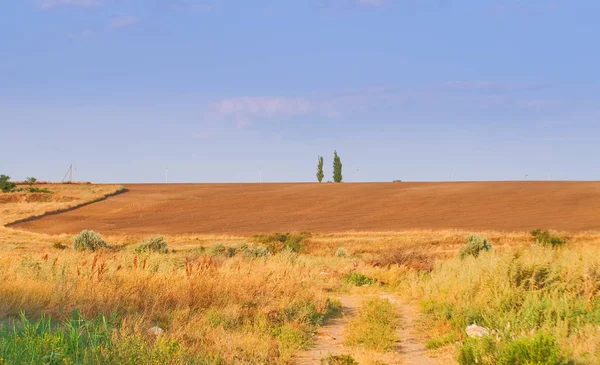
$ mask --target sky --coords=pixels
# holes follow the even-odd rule
[[[331,180],[333,150],[342,158],[344,182],[364,181],[569,180],[600,180],[600,21],[599,0],[70,0],[21,0],[2,2],[0,20],[0,172],[18,180],[32,175],[41,180],[60,181],[73,163],[76,180],[100,182],[164,182],[167,167],[169,182],[260,182],[315,181],[317,156],[325,157],[325,180]]]

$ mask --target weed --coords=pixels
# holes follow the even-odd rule
[[[344,247],[340,247],[336,249],[335,256],[338,257],[346,258],[350,256],[349,254]]]
[[[320,362],[321,365],[359,365],[359,364],[352,356],[348,355],[330,355],[326,357],[321,359]]]
[[[81,251],[88,250],[95,251],[102,248],[107,248],[108,246],[101,238],[100,234],[90,230],[83,230],[73,239],[74,249]]]
[[[492,245],[485,239],[479,236],[475,235],[468,235],[465,240],[465,244],[461,248],[459,252],[459,258],[463,259],[469,256],[473,256],[473,257],[477,258],[482,251],[488,251],[492,250]]]
[[[549,246],[553,248],[559,247],[565,244],[566,240],[553,235],[547,230],[535,229],[530,232],[531,236],[535,239],[536,244],[543,246]]]
[[[52,247],[56,249],[63,250],[67,248],[67,246],[59,242],[57,242],[53,244]]]
[[[166,242],[163,236],[156,236],[148,239],[142,242],[141,242],[134,252],[139,253],[160,253],[164,254],[168,253],[168,247]]]
[[[262,234],[253,236],[254,240],[259,243],[266,244],[270,252],[276,253],[284,249],[289,250],[293,252],[298,252],[301,250],[303,241],[308,238],[311,237],[311,233],[307,232],[303,232],[299,234],[285,233],[286,234],[276,233],[268,235]]]
[[[342,281],[345,283],[357,286],[371,285],[375,283],[377,281],[376,280],[358,272],[353,272],[348,274],[347,274],[342,277]]]
[[[398,325],[398,316],[395,308],[389,300],[378,298],[373,298],[365,301],[362,305],[358,316],[351,320],[346,327],[346,341],[348,345],[355,346],[359,346],[378,351],[385,351],[393,348],[396,341],[396,329]]]

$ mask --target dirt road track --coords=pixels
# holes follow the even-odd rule
[[[333,184],[300,183],[280,184],[152,184],[125,185],[129,192],[72,211],[16,225],[14,228],[53,234],[78,232],[84,229],[93,229],[105,234],[177,234],[198,233],[251,234],[262,232],[289,231],[337,232],[348,231],[397,231],[409,229],[443,229],[498,230],[521,231],[540,227],[570,231],[600,230],[600,182],[531,182],[406,183],[355,183]]]

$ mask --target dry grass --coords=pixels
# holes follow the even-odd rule
[[[147,342],[146,329],[156,325],[166,330],[168,339],[210,363],[291,363],[294,353],[311,344],[310,334],[330,310],[329,298],[341,291],[350,291],[360,295],[393,292],[422,303],[426,313],[422,320],[431,347],[443,356],[455,355],[460,347],[454,343],[465,341],[464,326],[472,320],[502,332],[504,345],[531,332],[542,331],[555,337],[564,352],[585,363],[600,361],[600,337],[597,327],[600,323],[600,283],[598,251],[600,233],[558,233],[568,237],[567,247],[558,251],[533,247],[534,241],[527,232],[476,232],[491,242],[495,252],[482,254],[479,258],[458,259],[456,254],[470,232],[458,230],[314,234],[303,242],[300,256],[286,251],[257,259],[239,254],[232,257],[207,255],[205,249],[219,244],[227,248],[240,247],[252,238],[224,235],[164,235],[173,254],[135,254],[134,249],[146,235],[117,235],[102,237],[112,246],[123,246],[118,250],[106,250],[95,253],[74,252],[70,235],[49,236],[0,227],[0,322],[15,317],[22,311],[32,319],[44,313],[58,319],[66,318],[75,309],[87,318],[116,315],[119,319],[119,333],[141,335]],[[55,192],[48,201],[38,201],[22,193],[4,195],[0,203],[0,224],[91,201],[119,189],[116,185],[57,185],[45,185]],[[376,280],[374,284],[358,288],[343,284],[343,279],[352,273],[360,273]],[[522,277],[530,286],[514,286],[510,280],[515,264],[532,275]],[[372,363],[373,351],[359,348],[351,353],[361,363]],[[542,320],[527,312],[528,307],[537,308],[547,319]],[[366,319],[358,328],[370,328],[377,320]],[[335,257],[339,247],[344,247],[349,257]],[[545,280],[530,282],[541,274]],[[55,248],[55,244],[66,245],[64,249]],[[512,330],[504,330],[510,321]]]

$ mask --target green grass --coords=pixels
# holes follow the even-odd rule
[[[10,321],[0,328],[0,364],[51,364],[149,364],[185,364],[192,360],[203,363],[203,359],[194,359],[186,354],[182,347],[178,342],[167,337],[163,337],[150,341],[138,335],[132,336],[118,336],[119,322],[115,316],[110,317],[100,316],[90,320],[85,320],[79,313],[75,313],[63,322],[57,322],[45,317],[32,321],[21,315],[20,319]]]
[[[346,329],[346,344],[352,346],[358,346],[377,351],[386,351],[393,348],[397,339],[396,330],[398,326],[398,315],[394,306],[388,299],[372,298],[364,301],[361,307],[359,314],[348,323]]]

